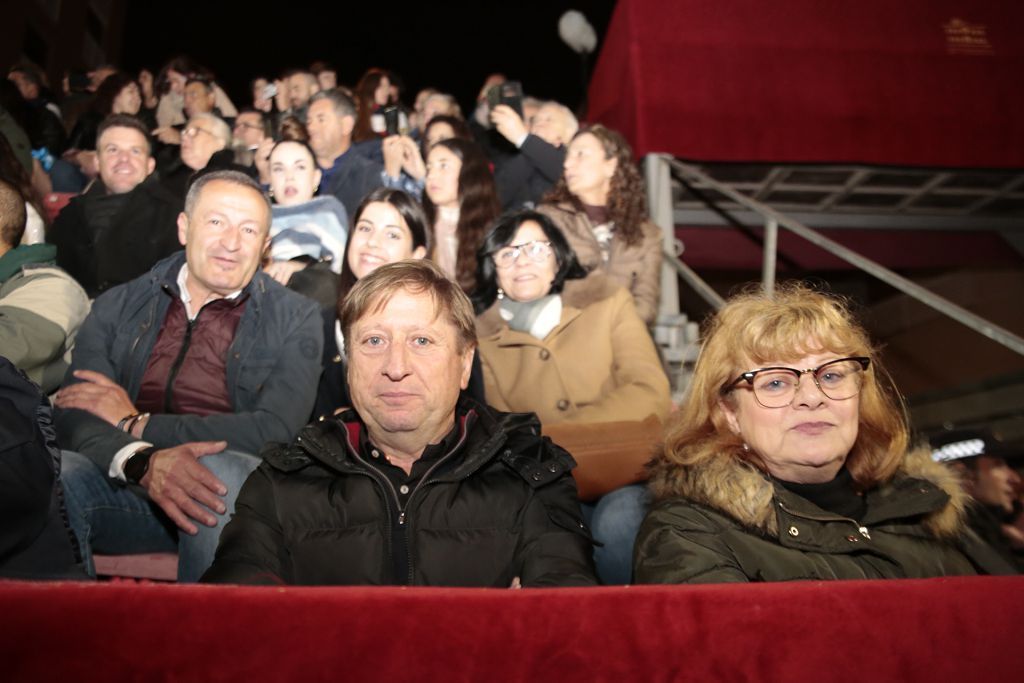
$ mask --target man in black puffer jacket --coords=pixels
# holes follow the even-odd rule
[[[428,261],[405,261],[381,267],[361,280],[347,297],[341,318],[349,361],[349,383],[354,410],[308,425],[290,445],[272,445],[262,452],[263,462],[241,490],[234,517],[223,531],[214,564],[202,579],[209,582],[326,585],[375,585],[384,584],[488,587],[593,585],[592,542],[584,524],[570,470],[575,464],[569,454],[540,435],[540,424],[534,416],[498,412],[457,396],[468,381],[475,344],[473,308],[461,290]]]

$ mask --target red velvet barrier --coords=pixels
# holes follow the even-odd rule
[[[855,2],[823,2],[819,0],[730,0],[724,3],[701,0],[619,0],[591,80],[589,117],[624,132],[638,157],[654,151],[697,160],[791,162],[855,162],[920,166],[1024,168],[1024,3],[1013,0],[862,0]]]
[[[0,677],[6,681],[112,680],[225,681],[622,681],[912,681],[1020,681],[1024,672],[1024,650],[1019,645],[1024,626],[1024,577],[768,584],[733,586],[643,587],[514,591],[457,589],[343,588],[247,588],[200,586],[0,583]]]

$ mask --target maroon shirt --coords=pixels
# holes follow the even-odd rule
[[[182,300],[173,296],[144,373],[136,406],[142,412],[197,415],[201,416],[233,412],[226,380],[227,355],[246,305],[247,295],[232,299],[218,299],[203,306],[194,320],[189,322]]]

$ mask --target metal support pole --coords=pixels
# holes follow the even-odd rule
[[[648,203],[651,219],[663,231],[663,252],[676,258],[674,214],[671,187],[671,177],[669,163],[664,155],[650,154],[645,157],[644,163],[647,185]],[[675,272],[663,263],[660,276],[661,288],[659,306],[659,314],[672,316],[680,314],[678,283]]]
[[[773,294],[776,277],[777,247],[778,233],[778,222],[774,219],[768,219],[765,224],[763,261],[762,284],[763,291],[769,295]]]

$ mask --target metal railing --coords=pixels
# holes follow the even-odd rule
[[[718,294],[715,290],[694,271],[676,256],[667,252],[663,252],[663,262],[675,270],[676,274],[680,277],[709,304],[716,310],[720,309],[725,303],[725,299]]]
[[[767,292],[773,291],[775,286],[778,230],[784,228],[886,283],[990,339],[1024,356],[1024,338],[989,321],[907,279],[877,263],[822,235],[803,224],[715,180],[695,167],[679,161],[668,155],[649,155],[657,157],[682,178],[717,191],[765,218],[764,253],[762,275],[762,285]],[[683,279],[717,309],[723,304],[722,299],[695,273],[675,258],[673,266]]]

